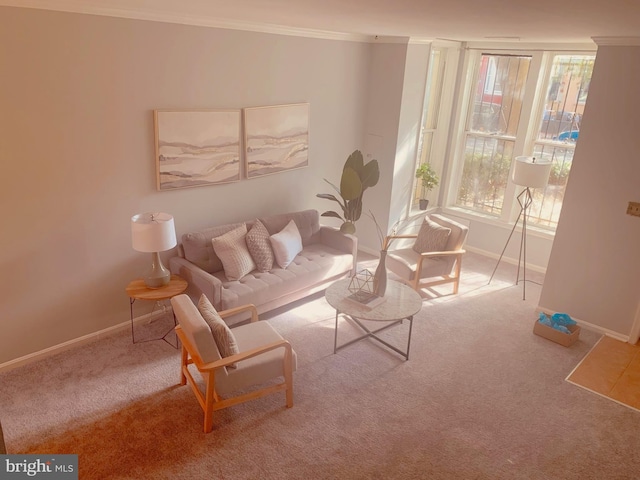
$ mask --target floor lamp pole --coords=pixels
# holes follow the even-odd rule
[[[529,208],[533,200],[532,197],[530,187],[526,187],[517,197],[518,202],[520,206],[520,211],[515,223],[514,224],[509,236],[491,276],[488,283],[490,284],[502,259],[519,221],[522,217],[522,233],[518,263],[516,285],[518,285],[520,278],[520,268],[522,263],[523,269],[523,300],[526,300],[526,254],[527,220]]]

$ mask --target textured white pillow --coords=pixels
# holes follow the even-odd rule
[[[268,272],[273,268],[274,260],[274,256],[271,245],[269,232],[267,230],[260,220],[256,219],[252,227],[248,232],[246,236],[246,242],[248,249],[260,272]]]
[[[296,255],[302,251],[302,242],[300,234],[294,220],[290,220],[288,224],[279,232],[270,237],[272,247],[276,262],[281,268],[286,269],[296,256]]]
[[[211,329],[212,334],[221,356],[224,358],[239,353],[239,349],[235,338],[231,330],[217,312],[206,296],[202,294],[199,300],[197,307],[200,313]],[[226,368],[237,368],[236,363],[232,363]]]
[[[247,233],[246,224],[243,225],[220,236],[212,238],[212,243],[215,253],[221,260],[226,277],[230,280],[238,280],[255,269],[256,265],[247,247],[245,238]]]
[[[442,251],[445,249],[451,230],[450,228],[444,227],[426,217],[425,218],[420,229],[413,247],[413,250],[419,253],[424,253],[438,251]]]

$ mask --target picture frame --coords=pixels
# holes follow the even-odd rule
[[[240,180],[240,169],[241,109],[223,109],[203,110],[154,110],[157,184],[157,190],[162,191],[235,182]]]
[[[243,108],[244,126],[245,172],[248,179],[259,177],[266,175],[307,167],[309,163],[308,152],[309,130],[309,103],[293,104]]]

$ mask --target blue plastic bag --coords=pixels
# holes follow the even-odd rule
[[[564,313],[555,313],[550,317],[542,311],[539,315],[539,322],[545,325],[555,329],[563,333],[567,334],[571,334],[571,331],[566,327],[569,325],[575,325],[576,323],[568,314]]]

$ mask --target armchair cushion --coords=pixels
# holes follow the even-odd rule
[[[440,225],[426,217],[425,217],[421,226],[415,242],[412,249],[418,253],[437,252],[445,250],[449,237],[451,233],[451,229]]]
[[[223,358],[231,356],[240,352],[235,337],[233,333],[223,320],[205,295],[203,293],[198,301],[198,309],[203,318],[211,330],[212,335],[218,348],[220,354]],[[237,368],[237,363],[228,364],[226,368]]]
[[[256,265],[247,247],[246,239],[247,231],[246,224],[242,225],[218,237],[212,238],[212,244],[215,252],[220,259],[222,263],[225,275],[229,280],[238,280],[247,274],[256,269]]]
[[[227,376],[220,380],[216,387],[217,391],[222,394],[226,394],[255,385],[258,379],[269,379],[283,375],[283,358],[284,352],[283,348],[277,348],[238,362],[238,368],[229,371]],[[250,350],[283,340],[282,336],[267,322],[263,320],[234,327],[233,329],[241,352]],[[292,349],[292,371],[296,371],[297,363],[296,353]]]
[[[258,271],[263,272],[268,272],[273,268],[274,262],[274,254],[271,246],[270,235],[266,228],[260,220],[256,219],[253,225],[246,235],[246,244],[251,255],[256,264]]]
[[[294,220],[290,220],[288,224],[279,232],[271,236],[271,242],[276,262],[281,268],[286,269],[293,260],[302,250],[302,239]]]

